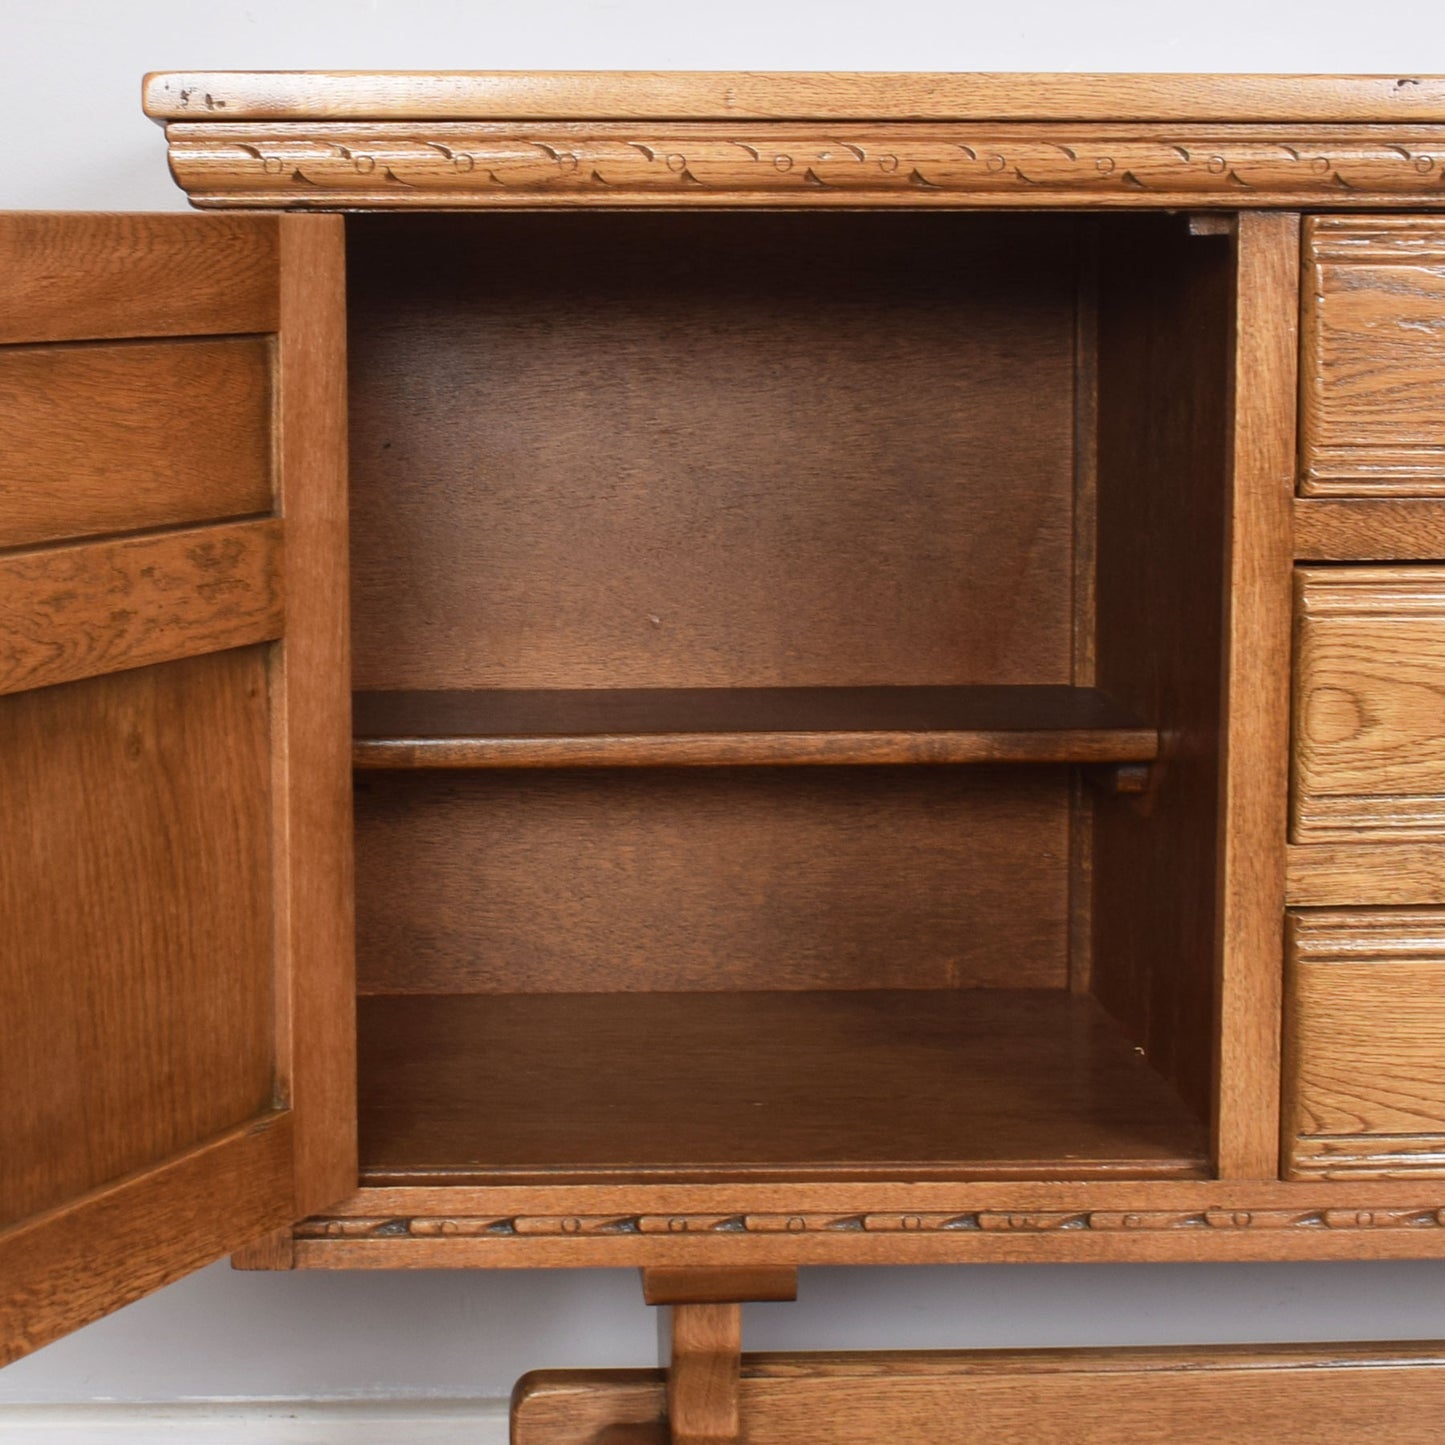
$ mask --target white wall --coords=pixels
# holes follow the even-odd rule
[[[167,209],[183,205],[166,172],[162,134],[139,113],[139,78],[149,68],[551,68],[1445,71],[1445,8],[1436,0],[1398,0],[1379,14],[1334,0],[1215,0],[1188,8],[1165,0],[1012,0],[984,5],[903,0],[545,0],[234,0],[222,9],[191,0],[0,0],[0,208]],[[631,1272],[506,1274],[244,1275],[219,1265],[0,1373],[0,1441],[85,1442],[158,1439],[184,1411],[137,1424],[133,1411],[55,1413],[75,1402],[302,1399],[496,1399],[529,1367],[652,1364],[655,1333]],[[1445,1263],[1299,1266],[1044,1267],[810,1272],[797,1306],[756,1306],[747,1313],[747,1342],[758,1349],[1445,1337]],[[245,1410],[192,1414],[176,1438],[324,1442],[335,1445],[386,1438],[343,1410],[307,1424]],[[456,1413],[437,1410],[434,1438],[504,1439],[499,1413],[478,1411],[470,1434]],[[391,1418],[391,1438],[422,1442],[422,1429]]]

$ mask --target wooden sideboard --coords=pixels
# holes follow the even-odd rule
[[[0,723],[7,815],[0,841],[0,1357],[24,1352],[224,1253],[265,1268],[637,1266],[719,1306],[809,1263],[1403,1258],[1445,1255],[1445,82],[1442,78],[198,73],[148,76],[144,101],[201,216],[11,215],[0,220]]]

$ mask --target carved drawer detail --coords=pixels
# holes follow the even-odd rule
[[[1445,567],[1302,567],[1296,571],[1296,639],[1291,833],[1294,843],[1443,838],[1445,834]]]
[[[1445,1177],[1445,909],[1299,911],[1290,915],[1285,1016],[1284,1132],[1286,1178],[1359,1177]]]
[[[1332,217],[1308,217],[1304,233],[1304,294],[1302,314],[1301,490],[1305,495],[1370,496],[1445,495],[1445,220],[1437,217]]]

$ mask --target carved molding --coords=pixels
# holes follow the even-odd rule
[[[639,124],[188,122],[168,126],[172,168],[178,182],[201,204],[398,207],[566,204],[754,205],[901,204],[1186,204],[1246,206],[1327,198],[1334,207],[1393,201],[1445,206],[1445,127],[1384,128],[1236,127],[1135,127],[1040,124]]]
[[[391,1240],[398,1239],[584,1237],[695,1234],[719,1235],[939,1233],[1172,1232],[1396,1230],[1445,1229],[1445,1208],[1434,1206],[1400,1209],[1333,1207],[1303,1208],[1106,1211],[1102,1210],[756,1214],[677,1214],[359,1218],[322,1218],[305,1221],[296,1230],[297,1239]]]

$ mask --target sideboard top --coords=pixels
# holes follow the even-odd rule
[[[926,74],[575,72],[164,72],[145,78],[144,108],[165,125],[172,173],[197,206],[338,210],[578,207],[1011,207],[1445,209],[1445,77],[1236,75]]]
[[[160,121],[335,120],[452,121],[790,120],[1327,123],[1445,122],[1445,76],[1226,74],[920,73],[829,73],[599,71],[167,71],[145,76],[142,99],[147,114]]]

